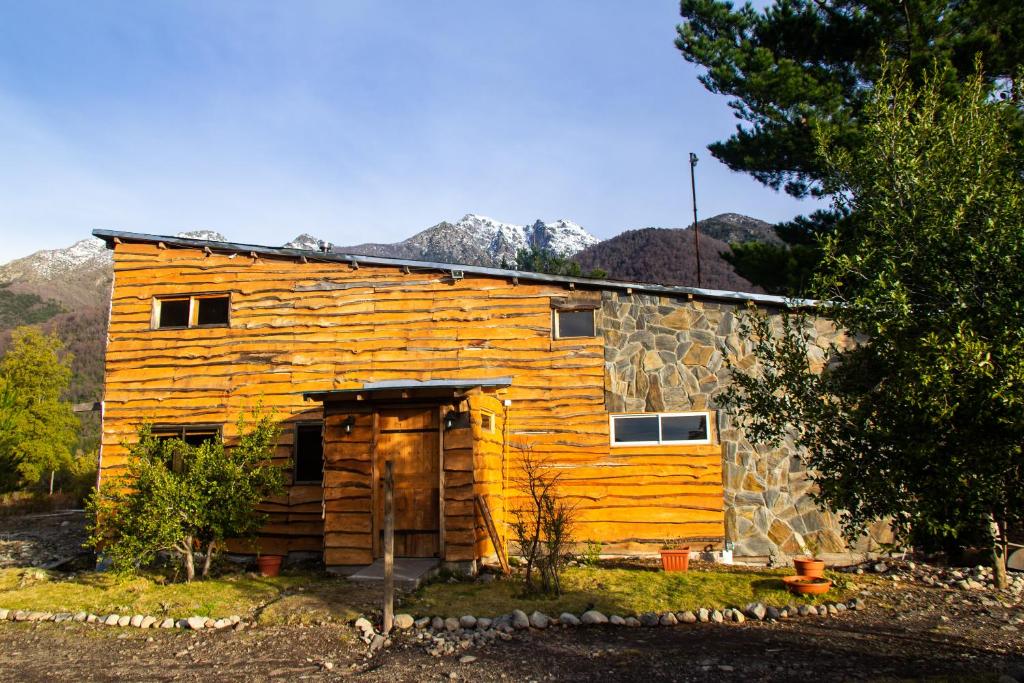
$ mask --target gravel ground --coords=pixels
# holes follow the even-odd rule
[[[943,588],[878,585],[871,590],[866,611],[845,613],[837,618],[808,617],[771,624],[762,622],[644,629],[604,626],[517,633],[513,639],[462,650],[451,656],[431,657],[415,631],[399,633],[391,646],[371,659],[352,628],[340,625],[259,627],[239,632],[145,631],[69,624],[0,622],[0,679],[26,681],[78,681],[309,680],[324,681],[351,678],[370,681],[613,680],[631,681],[694,680],[786,681],[814,677],[821,680],[945,680],[1000,681],[1007,673],[1024,678],[1024,627],[1016,621],[1024,617],[1021,605],[1001,606],[986,597]]]
[[[16,516],[0,516],[0,568],[21,567],[55,568],[75,561],[88,554],[81,546],[86,537],[84,526],[84,513],[80,510],[53,513]]]

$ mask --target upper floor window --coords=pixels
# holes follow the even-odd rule
[[[221,427],[217,425],[161,425],[152,427],[152,433],[157,439],[164,441],[178,439],[193,447],[200,447],[204,442],[216,440],[221,434]],[[174,453],[171,467],[174,472],[181,472],[183,463],[182,453]]]
[[[611,442],[613,446],[626,446],[672,444],[710,444],[709,419],[709,412],[693,412],[691,413],[665,413],[614,415],[610,417]]]
[[[591,307],[584,309],[555,309],[554,314],[554,337],[558,339],[573,338],[594,337],[596,333],[595,326],[594,311]]]
[[[294,483],[320,483],[323,479],[323,451],[322,422],[315,423],[301,423],[296,425],[293,455],[294,455]]]
[[[157,329],[174,329],[196,327],[209,327],[228,326],[230,317],[230,297],[226,294],[206,294],[200,295],[159,297],[154,299],[153,326]]]

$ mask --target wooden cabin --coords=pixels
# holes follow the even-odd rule
[[[755,555],[761,541],[791,550],[795,534],[830,533],[835,521],[823,516],[816,530],[789,469],[777,477],[726,417],[714,409],[714,392],[727,378],[722,352],[749,353],[733,328],[736,311],[750,304],[777,308],[785,303],[778,297],[553,276],[497,269],[96,230],[114,253],[114,271],[102,409],[101,480],[125,465],[126,447],[140,424],[197,442],[219,431],[230,446],[239,414],[260,402],[284,423],[278,454],[288,473],[287,493],[263,505],[270,517],[258,540],[261,553],[318,553],[330,569],[367,565],[381,554],[383,466],[390,459],[394,467],[396,555],[434,558],[469,571],[496,551],[485,516],[490,515],[498,544],[506,544],[525,449],[560,473],[559,492],[577,503],[576,539],[600,541],[610,551],[652,550],[669,541],[713,548],[748,537]],[[788,502],[749,499],[775,488]]]

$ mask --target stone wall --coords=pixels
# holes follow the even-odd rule
[[[743,305],[605,291],[598,323],[605,337],[605,375],[606,407],[609,412],[667,412],[718,408],[715,399],[731,379],[722,351],[729,353],[738,367],[752,367],[755,362],[750,345],[738,336],[738,314]],[[807,543],[816,544],[824,555],[867,550],[867,539],[850,549],[843,541],[835,515],[816,506],[810,496],[812,484],[790,441],[775,449],[752,445],[738,426],[734,415],[718,410],[718,429],[723,449],[723,467],[726,540],[734,542],[736,557],[775,557],[782,561],[805,550]],[[823,363],[830,343],[839,336],[829,321],[815,321],[811,362]]]

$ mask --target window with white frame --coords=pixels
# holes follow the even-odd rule
[[[610,415],[610,429],[611,445],[616,446],[658,445],[665,444],[710,444],[709,412],[687,412],[685,413],[657,413]]]
[[[201,295],[173,295],[154,298],[153,317],[153,329],[180,329],[196,327],[229,327],[230,311],[230,298],[228,294],[203,294]]]

